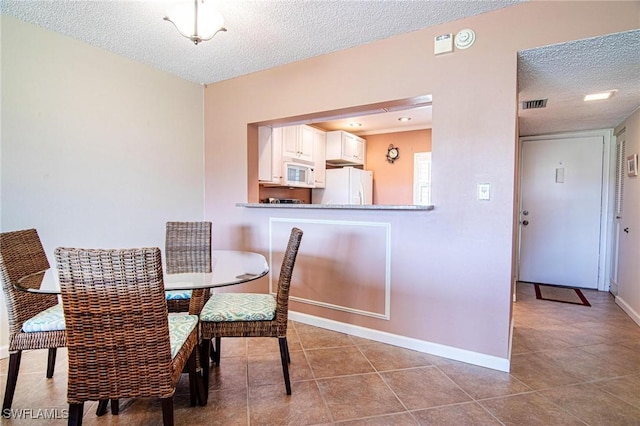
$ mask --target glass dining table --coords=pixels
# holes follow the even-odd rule
[[[269,271],[269,266],[264,256],[259,253],[233,250],[212,250],[212,273],[189,273],[165,274],[163,278],[166,291],[175,290],[183,290],[202,291],[213,288],[237,285],[258,279],[266,275]],[[34,293],[49,294],[60,294],[57,271],[54,267],[43,271],[25,276],[18,280],[15,286],[18,290]]]
[[[208,298],[208,292],[213,288],[223,287],[241,284],[261,278],[269,272],[269,266],[264,256],[259,253],[233,250],[212,250],[212,273],[189,273],[165,274],[163,278],[166,291],[175,290],[192,290],[189,308],[189,314],[198,315]],[[18,280],[15,286],[18,290],[34,293],[45,294],[60,294],[60,287],[58,281],[58,273],[54,267],[47,270],[25,276]],[[208,389],[201,389],[199,397],[202,405],[206,404]],[[203,382],[200,373],[198,379],[200,389]]]

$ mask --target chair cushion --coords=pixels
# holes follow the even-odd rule
[[[172,359],[176,356],[184,344],[190,334],[198,324],[198,317],[195,315],[169,315],[168,320]]]
[[[59,331],[65,330],[66,328],[65,320],[63,310],[60,303],[41,312],[23,323],[22,331],[29,333],[30,332],[36,332]]]
[[[167,301],[168,300],[187,300],[191,298],[192,290],[170,290],[165,292]]]
[[[200,314],[200,320],[210,322],[235,321],[250,321],[273,320],[275,316],[277,303],[276,298],[270,294],[238,293],[222,293],[213,295],[205,305]]]

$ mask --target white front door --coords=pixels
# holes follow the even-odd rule
[[[602,136],[575,137],[522,140],[520,227],[519,280],[523,281],[594,289],[598,289],[603,160],[604,140]]]

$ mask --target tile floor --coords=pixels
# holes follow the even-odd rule
[[[182,381],[174,401],[176,424],[195,425],[490,425],[640,425],[640,329],[614,302],[608,293],[585,291],[591,307],[536,300],[532,284],[518,284],[518,302],[514,304],[515,324],[511,373],[505,373],[399,348],[298,323],[291,322],[289,341],[291,356],[292,396],[286,396],[282,376],[276,339],[223,339],[223,357],[220,367],[211,371],[209,403],[204,407],[190,407],[186,380]],[[45,380],[46,351],[34,351],[24,354],[13,408],[66,409],[66,352],[63,348],[59,353],[55,376]],[[156,425],[162,422],[159,400],[122,400],[120,416],[95,417],[95,403],[85,404],[84,425]],[[0,361],[0,385],[4,394],[7,364],[7,359]],[[42,420],[1,420],[6,425],[41,424]],[[66,424],[65,420],[48,420],[47,424]]]

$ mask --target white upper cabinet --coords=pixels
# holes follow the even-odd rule
[[[282,154],[282,128],[273,128],[265,126],[260,126],[258,130],[259,132],[259,157],[258,176],[259,182],[277,185],[282,183],[282,167],[283,163]]]
[[[331,131],[326,133],[326,163],[333,165],[364,165],[365,161],[366,145],[366,140],[355,135],[340,130],[338,131]]]
[[[297,125],[273,128],[261,125],[258,129],[259,140],[258,179],[261,184],[272,186],[284,184],[283,173],[284,163],[294,161],[314,167],[315,186],[324,187],[325,172],[326,168],[325,159],[325,132],[306,125]]]
[[[314,138],[313,128],[306,125],[296,125],[294,126],[282,127],[282,157],[292,159],[313,162]]]
[[[313,128],[313,138],[314,148],[313,157],[315,165],[315,171],[314,175],[315,185],[316,188],[325,188],[326,164],[326,132]]]

